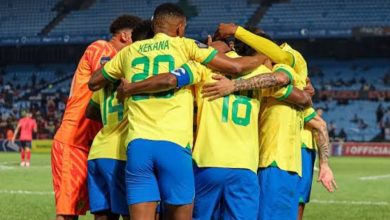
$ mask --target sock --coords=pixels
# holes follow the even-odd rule
[[[31,151],[26,151],[27,162],[30,162],[31,155]]]
[[[21,158],[22,163],[25,159],[25,152],[24,148],[21,148],[21,153],[20,151],[21,157]]]

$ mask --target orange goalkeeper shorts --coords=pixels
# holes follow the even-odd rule
[[[89,203],[87,185],[87,164],[88,152],[76,147],[62,143],[54,139],[51,152],[51,160],[53,183],[56,205],[56,215],[85,215],[89,208]]]

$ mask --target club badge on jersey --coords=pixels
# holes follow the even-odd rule
[[[100,61],[101,66],[102,66],[108,62],[108,60],[109,62],[111,58],[109,56],[105,56],[101,58]]]
[[[199,47],[197,48],[206,49],[209,47],[208,45],[195,40],[195,44]]]

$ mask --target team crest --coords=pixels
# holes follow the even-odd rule
[[[102,57],[100,60],[100,64],[103,65],[109,61],[110,61],[110,57],[108,56],[106,57]]]

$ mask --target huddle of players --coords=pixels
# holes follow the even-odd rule
[[[297,217],[298,203],[298,186],[302,175],[301,138],[303,123],[314,117],[312,110],[301,110],[312,103],[305,91],[307,74],[306,65],[301,55],[287,45],[282,46],[283,51],[288,51],[293,62],[277,62],[266,52],[260,53],[258,41],[266,40],[242,28],[231,25],[220,25],[219,36],[234,35],[241,43],[241,48],[234,52],[221,42],[212,43],[212,47],[184,37],[186,19],[181,9],[172,4],[163,4],[155,9],[152,23],[154,37],[149,22],[144,22],[132,29],[133,41],[152,38],[136,42],[117,53],[113,59],[111,55],[105,60],[110,59],[101,70],[97,70],[88,81],[89,89],[94,91],[86,112],[87,118],[103,121],[103,127],[94,139],[88,157],[88,186],[91,211],[98,218],[113,219],[130,214],[131,219],[154,219],[158,200],[166,219],[257,219],[293,219]],[[198,106],[196,143],[193,148],[193,92]],[[60,183],[56,192],[57,214],[61,216],[82,214],[86,210],[63,212],[59,210],[59,200],[57,196],[63,190]],[[73,152],[63,151],[56,154],[71,157]],[[236,79],[232,81],[216,73],[228,74]],[[333,175],[330,170],[324,175],[333,180]],[[257,53],[245,46],[243,42],[256,49]],[[207,101],[204,96],[211,96],[214,101]],[[126,100],[123,106],[117,98]],[[326,151],[321,159],[326,160]],[[62,180],[65,172],[60,172]],[[305,119],[303,113],[309,112]],[[306,147],[313,146],[307,142]]]

